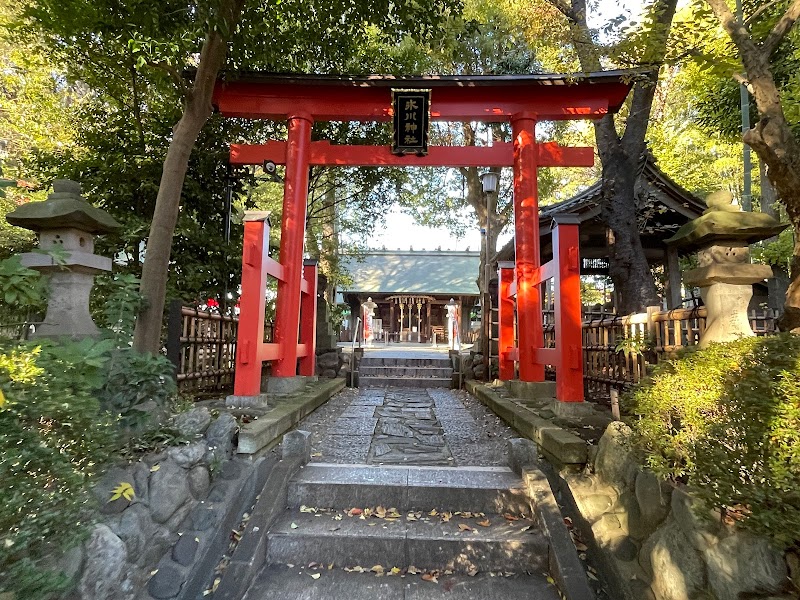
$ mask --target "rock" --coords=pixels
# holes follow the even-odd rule
[[[180,537],[177,543],[173,546],[172,553],[172,559],[177,563],[183,566],[189,566],[193,562],[199,546],[199,539],[192,532],[188,532]]]
[[[509,467],[520,476],[524,468],[530,466],[535,466],[538,462],[538,452],[536,444],[530,440],[521,438],[515,438],[507,441],[507,447]]]
[[[125,577],[127,557],[126,547],[123,541],[104,524],[97,524],[93,529],[86,548],[86,564],[79,585],[80,597],[84,600],[106,600],[110,598],[120,598],[119,589]]]
[[[184,522],[194,505],[194,503],[191,499],[190,501],[178,508],[175,512],[164,524],[164,525],[169,531],[178,533],[187,528],[186,527]]]
[[[477,364],[473,367],[474,378],[477,380],[483,380],[487,378],[487,373],[486,366],[483,363]]]
[[[683,489],[677,488],[673,490],[671,502],[672,517],[695,549],[701,552],[718,543],[720,530],[718,519],[704,519],[696,513],[693,498]]]
[[[738,600],[742,598],[779,592],[787,579],[787,567],[782,554],[772,547],[766,539],[744,532],[738,532],[720,540],[719,543],[706,549],[704,555],[708,568],[709,583],[716,597],[720,600]]]
[[[59,559],[55,568],[72,580],[76,578],[81,572],[84,566],[86,554],[83,544],[78,543],[65,551]]]
[[[629,442],[631,431],[629,427],[623,423],[617,421],[609,424],[598,445],[598,451],[595,466],[596,472],[608,482],[620,490],[627,489],[633,489],[638,470],[638,465],[629,447]]]
[[[331,379],[336,377],[337,375],[337,371],[332,369],[324,369],[320,374],[321,377],[325,378],[329,378]]]
[[[131,468],[133,473],[134,483],[134,487],[136,495],[134,499],[135,502],[142,502],[146,503],[148,498],[150,470],[150,466],[144,462],[140,461],[141,462],[134,463]]]
[[[211,489],[206,499],[206,502],[216,503],[221,502],[224,500],[228,491],[228,487],[225,481],[219,479]]]
[[[188,474],[189,487],[192,495],[195,499],[202,499],[206,494],[209,488],[210,482],[210,475],[208,470],[205,466],[199,465],[191,469]]]
[[[120,467],[110,467],[100,478],[93,488],[93,493],[100,504],[101,510],[104,514],[116,514],[127,508],[128,502],[117,503],[117,507],[122,506],[117,510],[113,510],[107,509],[105,505],[111,502],[111,497],[115,494],[114,489],[124,482],[130,483],[134,488],[135,496],[140,496],[141,492],[135,486],[135,479],[132,472]]]
[[[592,526],[593,532],[598,541],[607,541],[618,537],[623,534],[622,525],[617,515],[609,513],[605,513]]]
[[[622,529],[631,537],[638,540],[643,540],[651,534],[657,527],[657,523],[649,522],[642,518],[638,503],[635,494],[631,491],[625,491],[617,500],[611,510],[611,512],[617,515],[621,523]]]
[[[158,600],[166,600],[176,597],[179,593],[185,581],[185,576],[175,567],[171,565],[160,566],[158,570],[153,576],[148,583],[147,590],[152,597]]]
[[[148,541],[148,543],[142,553],[137,557],[136,564],[141,567],[150,568],[160,560],[172,545],[178,541],[178,536],[164,527],[160,527],[156,526],[153,534]]]
[[[185,469],[190,469],[199,463],[203,459],[207,449],[205,441],[199,441],[188,445],[178,446],[169,448],[167,452],[169,458],[181,467]]]
[[[800,589],[800,555],[795,552],[790,552],[786,554],[786,561],[789,571],[789,576],[795,587]]]
[[[284,459],[297,456],[302,457],[303,463],[307,463],[310,459],[311,449],[311,432],[299,430],[294,430],[284,435],[282,442],[282,456]],[[222,473],[223,478],[228,478]]]
[[[699,553],[694,550],[681,529],[672,519],[668,519],[665,524],[654,537],[655,539],[650,552],[649,560],[653,575],[652,588],[658,600],[690,600],[699,596],[705,584],[705,566]]]
[[[635,493],[642,518],[654,528],[665,519],[670,510],[671,488],[667,483],[662,481],[653,473],[649,471],[640,471],[636,477],[635,484]]]
[[[610,547],[612,552],[617,559],[627,562],[634,561],[637,557],[639,549],[635,542],[626,536],[621,536],[611,542]]]
[[[116,525],[112,526],[112,530],[125,542],[129,556],[136,556],[140,554],[148,543],[151,535],[154,529],[154,525],[149,512],[145,506],[141,504],[134,504],[122,513],[120,520]]]
[[[149,502],[153,520],[158,523],[163,523],[169,519],[179,507],[183,505],[190,497],[190,493],[186,471],[173,461],[167,460],[161,464],[160,469],[151,475],[149,494]]]
[[[322,370],[331,369],[336,369],[339,365],[339,356],[338,352],[330,352],[320,355],[317,359],[317,363]]]
[[[580,498],[576,499],[582,515],[588,520],[592,522],[599,518],[602,514],[608,512],[614,504],[615,498],[610,495],[600,493],[596,493]]]
[[[470,356],[466,356],[468,357],[465,357],[462,363],[462,368],[464,371],[469,370],[473,367],[474,363],[474,358]]]
[[[237,461],[230,460],[225,463],[220,471],[220,477],[225,480],[232,480],[238,478],[241,473],[241,466]]]
[[[185,437],[192,438],[204,434],[210,425],[212,417],[208,409],[204,407],[197,407],[176,415],[173,419],[173,423],[176,430]]]
[[[192,509],[190,522],[191,528],[198,531],[205,531],[213,525],[219,517],[218,512],[214,507],[203,504],[198,504]]]
[[[223,412],[209,427],[205,435],[208,447],[212,449],[213,458],[218,461],[227,460],[233,456],[235,445],[235,436],[238,429],[238,425],[235,418],[229,413]]]

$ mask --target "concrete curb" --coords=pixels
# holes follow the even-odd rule
[[[286,510],[288,484],[290,479],[306,460],[301,454],[283,458],[271,472],[263,488],[241,540],[235,550],[214,594],[215,600],[237,600],[242,597],[266,561],[267,533],[274,520]]]
[[[283,434],[345,387],[345,379],[337,378],[317,384],[308,392],[299,394],[293,398],[282,401],[281,405],[258,419],[244,425],[240,428],[237,452],[241,454],[254,454],[270,447],[279,442]]]
[[[547,420],[540,417],[522,404],[510,399],[501,398],[484,384],[475,380],[467,380],[466,385],[467,390],[521,435],[537,443],[545,457],[560,465],[585,465],[588,459],[588,445],[584,440]]]
[[[530,465],[522,467],[522,477],[528,489],[528,493],[532,500],[536,513],[549,540],[549,570],[563,596],[568,600],[595,600],[596,597],[590,585],[583,565],[577,554],[576,548],[564,523],[562,515],[545,474],[536,467]]]

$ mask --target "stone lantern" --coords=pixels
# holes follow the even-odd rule
[[[684,274],[684,281],[687,285],[699,287],[702,299],[707,309],[706,327],[699,345],[704,348],[712,342],[724,342],[754,335],[750,326],[747,314],[749,303],[752,297],[752,284],[771,278],[773,273],[769,265],[750,264],[749,244],[775,236],[789,225],[781,224],[773,217],[764,213],[742,212],[740,208],[732,204],[732,195],[726,191],[718,191],[706,197],[707,208],[701,216],[681,227],[674,236],[666,241],[684,252],[697,250],[698,266]]]
[[[99,331],[89,312],[89,296],[97,273],[111,270],[111,259],[94,254],[94,235],[117,231],[121,226],[108,213],[89,204],[82,198],[80,184],[70,180],[56,180],[53,185],[54,192],[43,202],[33,202],[22,205],[5,217],[10,224],[38,232],[39,249],[53,254],[27,253],[21,255],[21,263],[48,276],[50,297],[44,322],[38,327],[32,337],[63,337],[81,338],[98,335]]]

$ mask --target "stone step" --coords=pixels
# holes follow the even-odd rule
[[[445,569],[460,573],[472,571],[508,571],[518,573],[547,573],[549,544],[545,536],[530,519],[508,520],[501,515],[493,514],[466,519],[455,515],[444,523],[439,515],[430,517],[426,512],[409,521],[405,512],[396,520],[350,516],[342,511],[316,514],[292,510],[280,517],[269,530],[267,545],[267,564],[284,564],[306,565],[313,563],[343,567],[383,565],[387,568],[414,566],[424,570]],[[489,526],[479,526],[478,521],[489,521]]]
[[[399,376],[395,377],[373,376],[363,376],[359,375],[359,387],[395,387],[418,388],[452,388],[452,377],[405,377]]]
[[[443,367],[438,367],[426,366],[422,367],[416,366],[387,366],[363,365],[359,366],[359,373],[361,377],[370,376],[393,377],[403,377],[424,378],[429,377],[450,378],[454,370],[449,366]]]
[[[288,489],[288,505],[294,509],[302,505],[324,508],[344,509],[382,506],[395,507],[401,511],[416,510],[463,511],[493,513],[510,513],[516,515],[531,515],[531,506],[523,481],[509,469],[504,467],[424,467],[343,465],[311,462],[290,481]]]
[[[447,368],[451,367],[451,362],[449,358],[445,356],[441,358],[413,358],[403,357],[399,358],[381,357],[371,357],[366,355],[360,360],[360,365],[365,366],[397,366],[420,367],[432,367]]]
[[[307,600],[497,600],[559,600],[560,596],[553,585],[549,584],[543,575],[492,576],[488,573],[479,573],[473,577],[461,574],[439,575],[436,583],[423,580],[420,575],[392,576],[379,577],[372,573],[348,573],[341,569],[325,570],[313,570],[298,566],[273,565],[263,569],[244,600],[302,599]],[[372,568],[373,563],[364,568]]]

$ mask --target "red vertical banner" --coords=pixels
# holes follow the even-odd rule
[[[273,377],[291,377],[297,375],[297,351],[299,328],[304,241],[305,237],[309,164],[312,118],[306,115],[294,115],[288,121],[287,156],[281,229],[280,262],[284,270],[284,280],[278,282],[275,324],[275,342],[280,346],[280,358],[273,364]]]
[[[580,286],[579,222],[577,215],[555,215],[554,220],[553,239],[554,259],[557,263],[556,267],[555,297],[556,347],[559,357],[556,381],[556,396],[559,401],[568,402],[580,402],[584,400],[582,352],[582,328]]]
[[[264,333],[268,246],[270,225],[267,213],[254,211],[245,213],[242,270],[242,291],[239,304],[240,309],[236,356],[236,367],[234,383],[234,394],[238,396],[255,396],[260,394],[262,364],[260,354]]]
[[[544,365],[534,363],[534,351],[543,347],[543,331],[540,290],[534,282],[540,265],[540,245],[538,219],[537,146],[535,139],[536,120],[534,115],[523,114],[512,117],[514,161],[514,199],[517,305],[519,345],[519,380],[524,381],[544,381]]]
[[[503,381],[508,381],[515,378],[515,362],[511,354],[514,348],[514,314],[515,304],[514,299],[510,296],[514,277],[514,262],[502,262],[498,264],[499,270],[499,285],[498,294],[499,310],[498,314],[499,330],[498,352],[499,356],[499,378]]]

